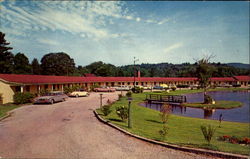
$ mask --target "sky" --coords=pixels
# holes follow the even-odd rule
[[[210,62],[218,62],[225,63],[234,62],[249,63],[249,2],[244,1],[240,2],[207,2],[201,1],[189,2],[157,1],[159,2],[147,1],[42,1],[14,1],[0,0],[0,30],[6,34],[5,38],[13,48],[12,52],[15,54],[19,52],[23,53],[32,61],[34,57],[39,60],[48,53],[64,52],[68,54],[75,60],[76,66],[80,65],[84,66],[96,61],[101,61],[119,66],[123,65],[132,64],[135,56],[138,60],[137,63],[157,63],[166,62],[176,64],[188,62],[193,63],[198,59],[210,55],[214,55]]]

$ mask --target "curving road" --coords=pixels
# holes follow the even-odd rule
[[[164,158],[174,159],[193,158],[208,158],[208,156],[199,155],[170,149],[160,146],[148,143],[128,136],[98,121],[93,114],[93,109],[98,108],[100,102],[98,93],[92,93],[89,97],[75,98],[70,98],[65,102],[57,103],[53,105],[38,105],[24,106],[14,110],[14,114],[10,117],[0,122],[0,142],[1,146],[0,151],[0,158],[82,158],[95,159],[112,158],[116,159],[121,158],[127,159],[144,158],[152,159],[155,158],[159,159]],[[114,100],[118,97],[117,93],[104,93],[104,103],[107,99]]]

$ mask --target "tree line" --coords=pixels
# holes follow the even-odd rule
[[[68,54],[64,52],[50,53],[46,54],[41,58],[40,62],[35,58],[30,62],[28,58],[24,53],[18,53],[14,55],[11,51],[13,48],[9,47],[10,43],[5,40],[5,34],[0,31],[0,73],[19,74],[49,75],[74,76],[82,76],[86,73],[94,74],[97,76],[122,76],[129,77],[134,76],[134,65],[117,66],[110,64],[105,63],[101,61],[94,62],[88,65],[84,66],[76,66],[73,58],[71,58]],[[140,70],[142,77],[197,77],[196,73],[197,63],[192,64],[188,63],[179,64],[163,63],[157,64],[141,64],[135,66],[136,70]],[[227,77],[239,75],[250,75],[250,69],[238,68],[226,64],[216,63],[209,63],[212,67],[213,71],[212,77]]]

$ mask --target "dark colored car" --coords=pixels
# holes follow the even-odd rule
[[[43,96],[37,97],[33,100],[33,103],[36,104],[48,103],[52,104],[56,102],[58,102],[65,101],[68,96],[62,92],[50,92]]]

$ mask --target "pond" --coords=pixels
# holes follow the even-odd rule
[[[172,107],[172,113],[178,115],[190,117],[209,119],[213,119],[218,120],[220,115],[222,114],[222,117],[224,121],[228,121],[241,122],[248,123],[249,121],[249,108],[250,92],[244,91],[239,91],[235,92],[231,91],[221,91],[219,92],[208,92],[208,93],[213,99],[218,100],[223,100],[238,101],[243,103],[243,106],[241,107],[230,109],[217,109],[207,110],[199,108],[194,108],[186,107],[178,105],[171,105]],[[194,93],[192,94],[186,94],[187,100],[188,103],[201,102],[203,101],[203,93]],[[161,104],[154,104],[142,103],[139,105],[143,106],[160,111],[161,107]]]

